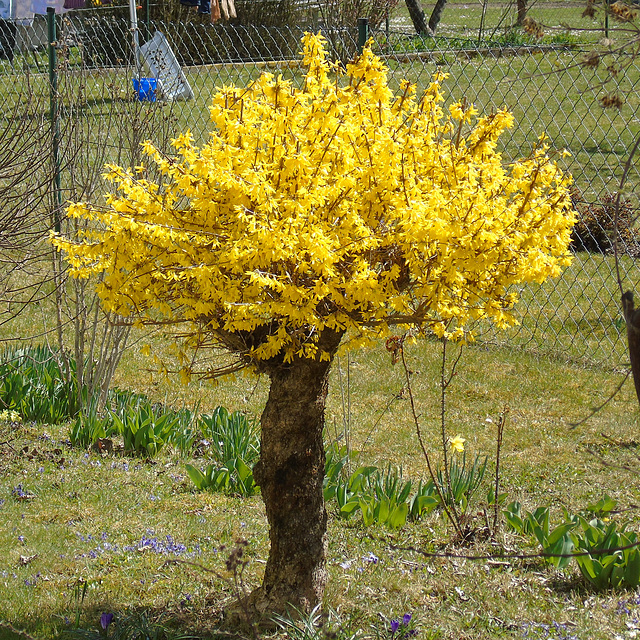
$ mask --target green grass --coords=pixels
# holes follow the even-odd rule
[[[221,610],[232,602],[233,592],[226,581],[188,565],[165,565],[167,558],[193,560],[224,574],[225,552],[220,549],[240,537],[248,539],[247,587],[258,584],[268,549],[266,525],[260,498],[241,499],[194,491],[183,464],[202,461],[162,451],[152,464],[137,459],[72,450],[65,443],[66,427],[29,424],[17,427],[2,423],[0,437],[3,465],[0,474],[0,546],[5,552],[0,563],[0,618],[41,638],[55,638],[76,615],[75,593],[85,580],[89,587],[80,609],[80,626],[96,628],[101,612],[147,609],[154,615],[164,613],[174,626],[204,638],[218,622]],[[568,622],[575,638],[610,638],[611,631],[624,631],[627,619],[616,611],[618,601],[632,598],[627,592],[593,594],[580,579],[574,564],[562,572],[535,561],[514,561],[508,564],[424,558],[417,552],[395,547],[432,551],[446,548],[472,554],[491,551],[481,536],[465,549],[452,545],[452,535],[441,513],[392,533],[382,526],[363,529],[359,519],[339,520],[330,506],[329,541],[330,582],[324,603],[363,628],[380,625],[380,614],[392,619],[411,611],[424,638],[468,638],[523,637],[522,624]],[[469,453],[493,453],[496,417],[506,404],[510,409],[503,453],[503,489],[527,509],[549,504],[556,519],[561,505],[576,511],[609,492],[623,509],[634,504],[640,483],[638,474],[603,466],[587,449],[595,450],[611,462],[632,461],[638,446],[638,409],[630,383],[605,410],[575,430],[569,425],[605,399],[620,378],[615,374],[505,350],[474,347],[465,351],[450,398],[448,433],[465,437]],[[346,368],[350,373],[350,439],[361,463],[402,464],[407,479],[427,478],[410,418],[407,398],[396,398],[404,375],[382,346],[341,356],[333,370],[327,416],[327,439],[343,431],[342,393],[346,391]],[[440,344],[433,340],[408,351],[425,439],[437,457],[439,437],[437,390]],[[195,384],[180,390],[185,401],[195,400],[258,412],[264,401],[264,380],[253,393],[254,380],[245,378],[212,387]],[[147,390],[133,354],[120,373],[119,385],[138,391]],[[161,381],[152,392],[158,401],[177,396],[173,381]],[[506,533],[507,548],[536,552],[527,540]],[[19,485],[34,497],[20,501],[11,492]],[[620,520],[638,522],[634,510],[615,516]],[[177,554],[167,553],[167,534],[172,537]],[[475,525],[482,526],[484,518],[473,511]],[[19,559],[36,555],[27,565]]]
[[[620,301],[621,294],[616,281],[614,259],[610,256],[581,252],[574,255],[573,262],[558,278],[540,285],[528,285],[522,289],[520,301],[515,308],[515,315],[519,324],[506,332],[500,333],[488,327],[479,328],[478,333],[481,339],[528,349],[549,355],[591,363],[606,363],[612,367],[619,367],[628,361],[625,330]],[[624,290],[633,289],[640,278],[637,261],[624,256],[619,260]]]

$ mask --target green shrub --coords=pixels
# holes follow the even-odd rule
[[[80,413],[72,423],[69,430],[69,439],[72,446],[87,449],[91,447],[97,442],[102,439],[110,438],[116,431],[112,420],[108,417],[100,417],[95,410],[88,410]]]
[[[441,504],[434,484],[431,480],[424,485],[421,480],[416,491],[409,503],[409,517],[415,520],[419,519],[424,515],[429,513]]]
[[[180,425],[180,419],[174,411],[166,409],[160,405],[153,405],[148,401],[127,407],[122,415],[115,413],[110,414],[114,427],[114,431],[123,437],[125,453],[133,453],[140,456],[153,457],[170,441],[172,435]]]
[[[244,496],[254,495],[258,489],[253,478],[252,468],[259,458],[260,450],[260,441],[258,424],[255,419],[249,419],[245,414],[238,412],[231,413],[223,407],[217,407],[211,415],[201,415],[199,421],[199,426],[207,444],[207,452],[212,461],[203,472],[191,465],[186,465],[189,476],[199,490],[206,489]]]
[[[239,457],[228,461],[224,466],[209,464],[203,472],[189,463],[185,465],[189,477],[199,490],[207,490],[245,497],[254,496],[259,490],[253,478],[252,469]]]
[[[115,435],[121,435],[124,440],[125,453],[130,453],[152,457],[166,445],[171,444],[183,453],[190,451],[199,435],[196,425],[196,412],[188,409],[174,410],[161,404],[153,404],[146,395],[118,389],[109,392],[105,413],[99,414],[93,405],[78,415],[70,427],[69,436],[72,445],[88,449],[101,439],[110,438]]]
[[[260,439],[258,422],[237,411],[232,413],[223,407],[217,407],[211,415],[200,415],[199,424],[203,436],[208,442],[208,452],[215,463],[224,464],[229,460],[239,458],[249,465],[253,465],[257,461],[260,451]]]
[[[463,451],[461,463],[454,455],[449,465],[449,482],[443,470],[437,470],[437,479],[445,501],[450,507],[453,503],[464,514],[467,510],[472,497],[478,489],[484,477],[488,461],[487,457],[481,458],[478,454],[471,465],[467,465],[466,451]]]
[[[508,525],[512,530],[521,535],[533,536],[539,543],[544,554],[550,554],[544,558],[549,563],[559,568],[564,568],[570,563],[572,558],[566,554],[572,554],[574,546],[570,533],[576,527],[576,521],[565,513],[565,522],[553,528],[550,527],[550,507],[540,507],[526,515],[522,514],[520,503],[516,501],[509,504],[504,512]]]
[[[434,495],[435,489],[431,482],[426,485],[420,483],[416,494],[410,499],[412,483],[403,479],[402,468],[389,465],[383,472],[376,466],[359,466],[351,474],[344,473],[348,467],[349,457],[345,448],[332,445],[327,448],[323,491],[326,503],[335,501],[339,516],[348,519],[360,511],[365,527],[374,524],[384,524],[390,528],[399,528],[404,526],[409,515],[415,519],[432,510],[440,503]]]
[[[75,417],[80,409],[79,396],[74,363],[70,361],[68,373],[63,370],[58,354],[47,346],[37,346],[9,350],[4,353],[0,367],[0,410],[16,410],[25,421],[33,421],[51,424],[56,424]]]
[[[640,551],[636,545],[638,538],[635,533],[626,533],[624,524],[619,530],[615,522],[606,523],[598,518],[588,519],[578,515],[577,520],[578,526],[571,536],[577,552],[588,552],[584,555],[576,555],[575,559],[582,575],[595,589],[602,590],[612,588],[636,588],[640,583]]]

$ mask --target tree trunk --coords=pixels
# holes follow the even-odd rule
[[[267,363],[265,370],[271,380],[269,396],[261,418],[261,456],[254,469],[254,478],[259,485],[266,508],[271,546],[262,586],[250,595],[249,605],[260,614],[284,612],[289,604],[307,613],[321,601],[327,578],[325,562],[327,516],[324,503],[323,488],[325,458],[323,442],[324,413],[331,360],[296,359],[286,364]],[[343,334],[324,329],[317,346],[334,357]]]
[[[622,295],[622,304],[626,325],[630,360],[636,393],[639,402],[640,404],[640,309],[634,310],[634,298],[632,292],[628,291]]]
[[[408,11],[416,32],[419,34],[431,35],[424,11],[421,9],[420,0],[405,0]]]
[[[516,24],[518,26],[522,26],[523,23],[526,16],[527,10],[527,0],[516,0],[517,13]]]
[[[431,34],[435,34],[436,31],[439,24],[445,7],[447,3],[447,0],[437,0],[436,4],[433,10],[429,20],[428,26]]]

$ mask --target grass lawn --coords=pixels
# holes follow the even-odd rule
[[[257,586],[268,552],[266,524],[260,497],[240,498],[195,490],[183,467],[187,461],[202,467],[204,459],[163,450],[153,461],[69,448],[67,426],[0,423],[0,548],[5,549],[0,564],[0,618],[39,638],[55,638],[76,626],[97,629],[102,612],[162,618],[169,627],[204,638],[218,635],[222,611],[235,597],[225,565],[230,545],[238,538],[247,539],[245,587]],[[503,521],[496,548],[483,537],[483,499],[492,473],[488,472],[468,522],[479,531],[465,547],[457,543],[440,510],[394,531],[378,524],[365,528],[359,515],[347,520],[338,517],[335,503],[329,503],[329,584],[324,605],[337,611],[342,624],[390,638],[387,620],[411,613],[421,638],[599,638],[628,637],[640,609],[633,591],[593,591],[580,576],[574,563],[561,571],[539,559],[490,561],[423,557],[420,551],[482,555],[498,549],[536,554],[540,548],[529,539],[506,531]],[[510,408],[502,456],[502,487],[508,501],[519,500],[525,510],[550,505],[552,522],[560,522],[562,507],[574,513],[607,494],[619,501],[614,520],[639,525],[634,506],[640,483],[637,471],[638,409],[631,383],[602,411],[576,429],[570,426],[607,398],[621,378],[619,374],[535,357],[509,349],[466,348],[449,398],[448,433],[465,437],[468,454],[494,452],[497,415],[507,404]],[[400,398],[404,375],[382,346],[342,355],[334,366],[327,416],[327,441],[348,436],[357,456],[353,464],[402,465],[404,479],[427,479],[405,395]],[[198,382],[186,387],[144,372],[144,356],[131,350],[119,372],[116,384],[178,407],[200,402],[204,412],[219,404],[258,414],[267,392],[264,381],[241,377],[213,388]],[[407,351],[425,439],[437,459],[440,446],[438,388],[441,344],[432,340]],[[217,576],[190,564],[170,564],[168,559],[194,562],[216,570]],[[605,465],[628,462],[631,472]],[[0,638],[21,637],[0,628]]]

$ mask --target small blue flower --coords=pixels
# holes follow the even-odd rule
[[[398,630],[400,625],[399,621],[394,619],[390,621],[391,634],[395,634]]]
[[[11,490],[12,495],[13,495],[17,498],[25,498],[29,495],[24,491],[22,484],[19,484]]]
[[[32,587],[36,585],[41,575],[38,571],[31,579],[27,577],[24,581],[24,584],[29,587]]]
[[[102,613],[100,620],[100,624],[103,630],[106,630],[112,622],[114,617],[114,613]]]

